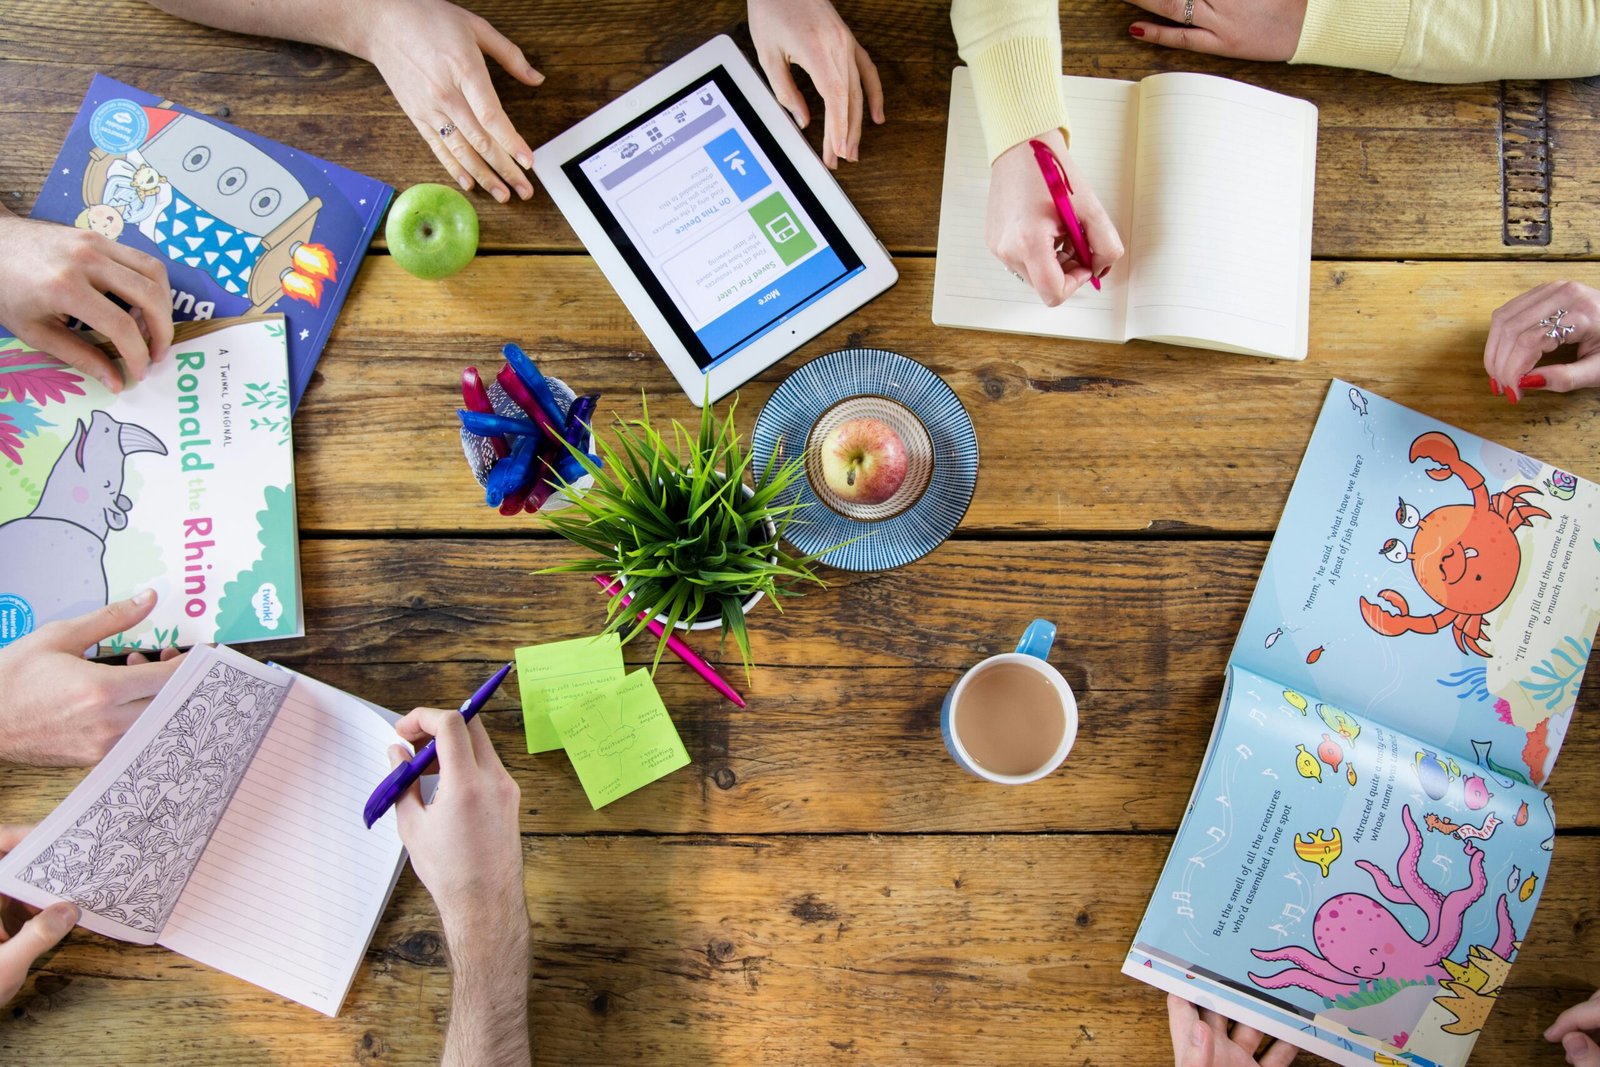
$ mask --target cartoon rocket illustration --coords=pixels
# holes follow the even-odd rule
[[[1340,831],[1336,827],[1327,832],[1319,830],[1296,835],[1294,841],[1294,851],[1299,858],[1320,867],[1323,878],[1328,877],[1330,866],[1342,855],[1342,839]]]

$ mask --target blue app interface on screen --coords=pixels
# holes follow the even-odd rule
[[[625,133],[580,164],[585,175],[705,350],[704,371],[733,355],[862,269],[842,260],[714,82],[706,82]]]

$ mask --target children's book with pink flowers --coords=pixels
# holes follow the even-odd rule
[[[1543,790],[1569,727],[1600,616],[1600,486],[1335,380],[1321,412],[1227,668],[1221,709],[1178,835],[1123,968],[1125,973],[1343,1064],[1464,1064],[1494,1004],[1536,909],[1555,844],[1555,806]]]

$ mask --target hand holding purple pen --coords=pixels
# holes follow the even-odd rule
[[[431,740],[418,750],[413,757],[397,765],[372,793],[365,806],[364,813],[365,825],[370,829],[431,766],[437,755],[436,741]],[[512,669],[512,663],[503,666],[458,708],[463,721],[470,722],[492,696]]]

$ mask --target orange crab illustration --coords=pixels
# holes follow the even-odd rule
[[[1395,517],[1400,525],[1416,530],[1409,553],[1398,539],[1390,538],[1380,552],[1396,564],[1409,560],[1420,588],[1442,607],[1435,614],[1413,615],[1403,595],[1391,589],[1380,590],[1376,596],[1399,613],[1360,597],[1361,616],[1372,629],[1385,636],[1415,633],[1432,634],[1449,626],[1461,651],[1489,658],[1480,642],[1489,640],[1483,617],[1504,602],[1514,586],[1520,567],[1520,547],[1514,532],[1536,517],[1550,518],[1547,512],[1522,499],[1540,490],[1524,484],[1490,496],[1481,473],[1462,459],[1454,441],[1442,432],[1427,432],[1412,443],[1409,461],[1429,460],[1437,464],[1426,471],[1437,482],[1457,477],[1472,494],[1472,504],[1442,505],[1424,516],[1401,498]]]

